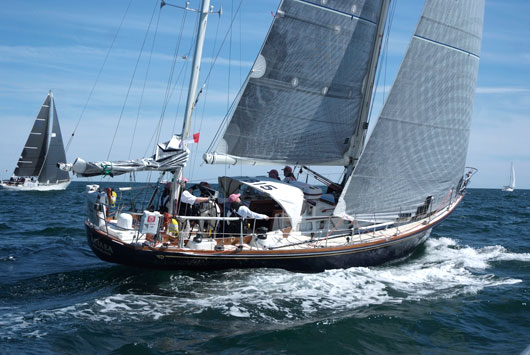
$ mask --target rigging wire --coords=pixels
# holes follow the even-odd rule
[[[228,62],[228,69],[227,90],[227,110],[229,109],[230,105],[230,89],[231,69],[232,50],[233,36],[233,32],[232,27],[231,25],[229,30],[230,34],[229,46],[228,57],[229,55]],[[231,2],[231,11],[233,14],[234,5],[233,0]]]
[[[204,83],[207,83],[209,79],[212,72],[212,70],[215,65],[220,53],[229,34],[232,28],[235,19],[240,10],[242,4],[242,0],[240,0],[240,2],[236,11],[232,18],[228,29],[223,39],[219,49],[216,55],[204,81]]]
[[[198,121],[199,125],[198,130],[196,124],[194,125],[195,131],[200,132],[204,121],[205,111],[206,104],[209,91],[209,85],[205,85],[204,96],[202,103],[202,108],[201,117]],[[215,34],[213,44],[211,57],[213,58],[214,56],[217,44],[220,25],[220,21],[218,19]],[[197,157],[199,149],[197,148],[194,152],[194,157],[193,162],[194,162],[191,166],[191,170],[190,175],[191,179],[194,175],[195,167],[195,162],[197,161]],[[198,144],[200,144],[200,139]]]
[[[240,10],[239,15],[239,87],[242,87],[242,15],[241,17],[242,12]],[[243,176],[243,164],[240,164],[240,175]]]
[[[142,89],[139,102],[138,107],[135,123],[131,140],[131,143],[128,155],[128,159],[130,159],[135,138],[138,123],[139,119],[145,91],[147,80],[151,65],[152,57],[154,51],[154,47],[157,37],[160,19],[161,11],[159,11],[152,42],[148,61]],[[154,9],[151,19],[148,30],[150,28],[154,13]],[[158,0],[156,0],[155,5],[155,9],[158,4]]]
[[[125,108],[134,80],[135,76],[143,51],[149,32],[150,27],[155,13],[156,7],[157,9],[158,0],[156,0],[152,15],[142,43],[138,57],[136,62],[126,95],[124,101],[117,124],[109,150],[107,157],[107,161],[109,159],[113,146],[123,115]]]
[[[176,109],[175,116],[173,123],[173,126],[171,132],[175,132],[175,129],[177,121],[178,120],[183,96],[185,89],[185,82],[188,77],[188,70],[191,65],[191,61],[189,61],[190,56],[193,49],[193,44],[194,40],[192,40],[189,48],[187,54],[183,58],[185,61],[177,77],[181,77],[181,80],[179,92],[179,96]],[[170,96],[171,97],[176,89],[178,82],[176,79],[172,92]],[[184,73],[182,74],[183,69]],[[196,34],[194,38],[195,40]]]
[[[145,150],[144,156],[146,156],[147,155],[149,150],[153,147],[152,143],[155,138],[157,131],[155,130],[148,143]],[[182,82],[184,82],[186,73],[189,62],[185,62],[180,71],[177,77],[180,77],[183,69],[186,69],[186,70],[183,77]],[[187,53],[188,54],[183,57],[189,58],[190,55],[193,48],[193,43],[192,43]],[[175,81],[175,86],[174,84],[173,89],[170,95],[170,99],[171,98],[178,82],[179,81]],[[183,87],[182,85],[181,89],[182,91]],[[174,132],[174,127],[173,130]]]
[[[239,15],[239,61],[239,85],[241,88],[242,84],[242,13],[240,10]]]
[[[384,106],[385,97],[385,93],[386,73],[388,64],[388,53],[389,39],[396,7],[397,0],[392,0],[390,3],[386,26],[386,31],[383,32],[385,37],[383,43],[379,60],[383,68],[379,67],[377,71],[375,80],[373,88],[373,93],[372,98],[370,103],[370,107],[368,115],[368,121],[372,121],[373,110],[382,73],[384,70],[383,87],[383,94],[382,103]],[[341,181],[346,174],[348,169],[345,168],[339,178]],[[368,140],[368,135],[365,140],[366,143]]]
[[[182,39],[183,29],[184,29],[187,17],[187,11],[185,11],[182,19],[177,42],[175,46],[172,63],[171,67],[170,72],[166,86],[164,101],[162,107],[159,120],[154,134],[151,139],[146,149],[146,153],[150,148],[154,151],[156,148],[152,143],[154,138],[154,142],[158,142],[160,138],[166,110],[168,105],[172,90],[171,91],[178,55],[178,51],[179,51]]]
[[[371,119],[375,102],[375,97],[377,94],[377,88],[379,87],[379,83],[381,79],[382,72],[384,71],[383,86],[383,94],[382,103],[384,106],[385,99],[385,95],[386,73],[388,65],[388,53],[389,39],[396,7],[397,0],[391,2],[391,5],[388,17],[387,25],[387,29],[385,32],[385,37],[383,47],[381,51],[381,63],[384,68],[380,68],[377,72],[374,88],[374,94],[370,106],[369,116]]]
[[[204,82],[206,83],[209,81],[212,70],[215,65],[218,58],[226,40],[231,29],[233,25],[235,19],[241,8],[242,4],[242,0],[240,2],[236,11],[232,18],[228,29],[223,39],[219,49],[214,59]],[[221,123],[210,144],[206,151],[210,151],[212,148],[214,143],[220,135],[221,129],[225,123],[231,112],[234,108],[238,95],[236,97],[233,101]]]
[[[182,76],[179,73],[179,77],[181,76],[181,77],[179,93],[177,105],[172,127],[171,132],[175,132],[176,126],[177,121],[179,117],[183,94],[184,92],[185,82],[188,72],[189,65],[189,61],[187,61],[188,56],[186,56],[186,61],[182,67],[180,68],[184,68],[184,72]],[[175,81],[175,84],[174,88],[176,88],[178,81]]]
[[[202,87],[206,87],[206,91],[208,89],[208,85],[212,71],[219,57],[222,50],[227,39],[229,34],[231,34],[232,28],[235,20],[240,11],[242,4],[242,0],[240,0],[239,4],[235,13],[233,13],[229,27],[226,32],[220,45],[216,55],[213,59],[206,77],[203,83]],[[200,128],[202,128],[202,124],[204,116],[204,105],[203,110],[202,116],[200,122]],[[219,27],[219,21],[216,32],[216,38],[215,43],[217,43],[217,35]],[[212,147],[213,141],[212,141],[209,146],[208,150]],[[195,157],[197,156],[198,150],[195,151]],[[231,105],[233,108],[235,100],[234,100]],[[215,45],[212,52],[215,53]],[[206,101],[204,98],[203,105]],[[222,120],[225,121],[226,117]],[[233,3],[232,5],[232,11],[233,9]],[[192,173],[194,170],[192,167]],[[230,64],[229,69],[230,71]]]
[[[115,33],[110,46],[107,52],[103,62],[96,77],[96,79],[93,85],[80,115],[72,133],[67,144],[65,151],[67,152],[71,144],[81,120],[88,105],[90,101],[96,86],[99,81],[100,76],[102,72],[109,57],[110,53],[113,48],[118,35],[121,30],[122,26],[127,15],[132,2],[132,0],[130,0],[116,32]]]
[[[387,73],[388,65],[388,50],[390,33],[394,16],[397,1],[393,1],[391,9],[388,24],[388,36],[386,37],[385,46],[385,61],[384,68],[385,66],[384,74],[383,85],[386,86]],[[385,100],[385,89],[383,92],[383,103]]]

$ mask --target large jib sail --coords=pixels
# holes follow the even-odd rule
[[[47,150],[47,146],[49,125],[51,94],[49,94],[42,105],[39,113],[37,116],[21,154],[14,172],[14,176],[38,176],[45,158]]]
[[[314,0],[283,0],[279,7],[268,35],[242,91],[234,110],[216,149],[216,154],[256,161],[283,162],[317,165],[334,164],[341,165],[345,163],[345,157],[358,120],[367,82],[366,78],[369,70],[384,0],[330,0],[325,2]]]
[[[56,111],[54,99],[52,97],[51,102],[53,105],[53,123],[46,157],[38,178],[39,182],[44,183],[55,183],[59,181],[69,181],[69,176],[68,172],[58,169],[57,163],[66,163],[66,158],[64,146],[61,132],[58,120],[58,116]]]
[[[463,175],[468,144],[479,61],[484,8],[484,0],[465,0],[455,1],[435,0],[426,2],[422,15],[388,98],[360,159],[346,185],[335,211],[336,215],[363,216],[395,216],[399,213],[409,213],[413,215],[426,206],[434,211],[449,202]]]

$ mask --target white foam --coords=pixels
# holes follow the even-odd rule
[[[127,294],[116,294],[57,309],[42,310],[31,313],[8,311],[0,322],[0,339],[21,336],[40,337],[44,335],[35,330],[45,328],[45,323],[74,318],[93,321],[116,322],[155,320],[168,316],[186,317],[198,315],[206,311],[218,312],[227,317],[248,319],[255,322],[283,323],[287,320],[300,321],[331,318],[335,315],[373,305],[399,303],[410,301],[457,297],[461,295],[472,294],[489,287],[508,286],[522,281],[518,279],[496,276],[493,263],[497,261],[515,260],[525,262],[530,261],[530,254],[508,252],[503,246],[490,246],[478,248],[460,245],[454,240],[447,237],[427,240],[424,255],[395,264],[378,267],[357,267],[344,270],[332,270],[315,274],[303,274],[277,270],[267,270],[229,271],[221,273],[173,274],[165,284],[159,285],[165,295]]]

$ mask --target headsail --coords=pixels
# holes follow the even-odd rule
[[[351,138],[354,133],[367,83],[366,78],[369,68],[384,0],[330,0],[325,2],[313,0],[284,0],[280,5],[267,37],[250,74],[242,90],[237,104],[216,149],[216,154],[256,161],[281,163],[285,162],[316,165],[344,165]]]
[[[69,180],[69,176],[68,172],[59,169],[57,165],[59,163],[66,163],[66,158],[65,151],[57,114],[53,97],[50,100],[53,106],[53,123],[46,157],[38,178],[39,182],[45,183],[49,182],[54,183],[58,181],[65,181]]]
[[[484,0],[451,1],[436,0],[427,2],[392,89],[374,129],[355,169],[347,183],[335,211],[336,215],[371,215],[385,213],[395,216],[399,213],[413,213],[427,201],[432,205],[433,210],[447,203],[463,175],[468,144],[479,61],[484,8]]]
[[[16,176],[38,176],[45,158],[48,138],[48,133],[50,112],[51,94],[49,94],[42,105],[39,113],[36,118],[17,164],[14,174]]]

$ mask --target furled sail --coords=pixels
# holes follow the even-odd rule
[[[87,162],[80,158],[76,159],[73,164],[58,164],[59,168],[65,171],[70,171],[80,177],[87,177],[103,175],[104,176],[116,176],[131,172],[146,171],[165,171],[174,172],[177,168],[181,168],[185,166],[189,155],[189,150],[182,145],[181,137],[175,134],[170,141],[157,144],[156,153],[151,157],[125,161],[115,161]]]
[[[51,92],[46,98],[37,116],[29,135],[17,164],[14,174],[16,176],[38,176],[45,158],[48,137],[49,121],[50,114]]]
[[[224,134],[217,144],[215,155],[222,155],[260,162],[293,163],[316,165],[344,164],[359,115],[367,82],[367,78],[384,0],[283,0],[279,7],[264,44],[241,92],[230,119],[224,128]]]
[[[51,182],[49,183],[54,183],[58,181],[65,181],[69,180],[69,176],[68,172],[58,169],[57,163],[66,163],[66,158],[62,136],[58,120],[58,116],[56,111],[54,99],[52,97],[51,102],[53,105],[53,120],[51,134],[46,157],[38,178],[39,182],[44,183]]]
[[[396,216],[399,212],[415,214],[425,208],[436,210],[449,202],[463,175],[468,145],[481,42],[484,7],[484,0],[463,0],[457,1],[435,0],[427,2],[391,91],[367,144],[353,173],[347,182],[335,211],[336,215],[363,216]]]

